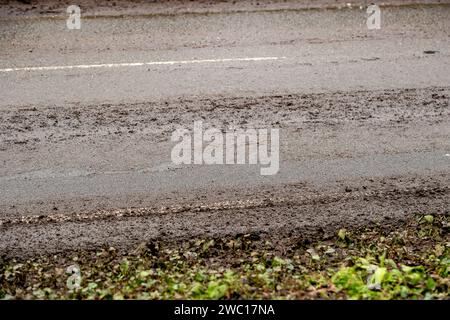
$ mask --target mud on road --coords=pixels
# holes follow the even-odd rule
[[[450,124],[449,87],[433,88],[236,97],[181,98],[173,100],[121,105],[92,105],[72,107],[25,106],[1,111],[0,135],[3,161],[0,248],[1,254],[8,257],[21,257],[111,246],[127,251],[144,241],[159,240],[175,243],[196,237],[219,237],[249,234],[262,241],[269,239],[283,248],[300,239],[326,238],[340,228],[354,228],[371,223],[394,227],[418,213],[448,216],[450,207],[450,173],[445,150],[449,150]],[[176,127],[199,119],[217,127],[237,126],[258,128],[269,125],[279,127],[284,137],[281,141],[281,174],[272,180],[242,179],[232,166],[225,172],[215,171],[205,173],[192,166],[172,167],[158,167],[161,160],[170,161],[171,133]],[[112,185],[89,195],[69,191],[73,182],[57,175],[68,168],[80,168],[73,171],[72,177],[87,185],[103,175],[124,179],[128,173],[137,171],[141,176],[157,174],[160,183],[156,186],[143,185],[141,190],[133,191],[139,181],[131,180],[129,189]],[[373,168],[356,176],[346,172],[344,162],[359,162]],[[373,165],[369,159],[381,156],[397,160],[392,163],[400,168],[391,174],[385,164]],[[17,198],[11,189],[32,190],[39,184],[41,189],[32,191],[38,198],[29,197]],[[302,166],[312,161],[326,164],[315,175]],[[61,185],[57,193],[45,186],[50,182]],[[87,174],[80,171],[92,157]],[[183,176],[189,177],[186,185],[178,183]],[[302,179],[295,175],[303,171],[308,171]],[[75,148],[80,154],[66,152]],[[152,161],[159,169],[151,170]],[[428,155],[418,162],[421,155]]]
[[[253,240],[270,241],[282,251],[295,242],[331,238],[340,228],[355,229],[362,226],[379,225],[387,229],[395,228],[422,212],[433,215],[449,215],[449,174],[435,177],[408,178],[396,178],[367,181],[345,181],[346,187],[339,190],[311,190],[305,186],[284,186],[275,190],[259,190],[258,196],[241,190],[238,201],[226,200],[212,202],[204,201],[197,201],[193,203],[149,208],[133,208],[95,212],[84,214],[53,214],[2,220],[1,245],[2,257],[23,257],[88,250],[111,246],[126,252],[144,242],[159,240],[169,244],[182,243],[188,239],[205,237],[218,238],[250,234]],[[234,190],[226,195],[239,192]]]
[[[304,0],[300,1],[290,0],[279,1],[275,0],[262,0],[258,1],[244,0],[235,1],[231,0],[214,1],[202,0],[158,0],[154,1],[136,0],[118,0],[114,1],[102,0],[93,2],[89,0],[78,0],[77,3],[82,9],[85,16],[113,16],[136,15],[163,15],[208,13],[229,12],[241,12],[275,10],[294,10],[337,8],[348,7],[347,3],[331,0]],[[30,0],[18,0],[14,1],[6,0],[0,0],[0,16],[35,17],[56,17],[64,14],[67,7],[74,3],[66,0],[60,1],[50,0],[38,2]],[[382,6],[399,6],[423,4],[439,4],[446,3],[446,0],[390,0],[382,2]],[[367,5],[367,1],[359,0],[350,2],[355,7]]]
[[[113,246],[125,252],[141,243],[156,240],[177,245],[189,239],[233,237],[248,233],[256,241],[270,240],[282,251],[300,240],[325,239],[340,229],[377,224],[387,229],[402,226],[416,214],[449,215],[450,203],[450,138],[449,1],[441,1],[397,1],[387,1],[380,31],[367,30],[363,1],[342,6],[333,1],[219,1],[99,1],[94,4],[80,0],[84,17],[82,30],[66,30],[67,2],[2,1],[0,8],[1,73],[0,134],[0,257],[18,258]],[[170,156],[174,144],[170,139],[172,132],[181,126],[189,129],[199,119],[209,126],[226,130],[231,127],[280,129],[280,173],[263,177],[255,166],[212,166],[174,165]],[[263,58],[275,56],[275,60],[243,61],[238,58]],[[96,68],[96,64],[116,64],[115,68]],[[198,59],[215,63],[198,63]]]

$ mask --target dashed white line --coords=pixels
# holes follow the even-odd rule
[[[123,63],[88,64],[76,65],[54,66],[27,67],[7,68],[0,69],[0,72],[29,71],[49,71],[62,70],[79,69],[102,68],[132,67],[144,66],[161,65],[170,65],[189,64],[212,63],[234,62],[247,61],[264,61],[285,59],[287,57],[248,57],[246,58],[234,58],[212,59],[189,60],[169,61],[157,61],[145,62]]]

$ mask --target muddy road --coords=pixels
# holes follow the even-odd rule
[[[422,5],[383,6],[381,30],[367,30],[365,10],[357,5],[340,9],[324,1],[321,7],[305,11],[305,2],[261,2],[261,6],[247,2],[239,8],[226,2],[214,6],[179,3],[152,7],[93,8],[88,6],[80,30],[67,30],[62,7],[1,6],[0,22],[0,256],[17,257],[111,246],[126,250],[152,238],[178,242],[191,237],[232,235],[250,233],[256,238],[276,240],[285,245],[295,238],[325,237],[340,228],[376,223],[392,227],[416,213],[450,214],[450,4],[445,2]],[[256,165],[176,165],[171,161],[172,132],[181,126],[189,129],[199,120],[215,128],[280,128],[279,173],[264,177]]]

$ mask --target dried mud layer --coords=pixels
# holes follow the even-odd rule
[[[282,250],[300,239],[325,239],[344,227],[349,229],[372,225],[395,229],[415,215],[448,215],[450,210],[450,173],[444,153],[449,147],[450,109],[449,104],[450,88],[432,88],[281,95],[271,95],[256,97],[209,97],[120,105],[33,106],[13,107],[0,111],[0,159],[4,164],[1,170],[3,199],[0,204],[0,255],[5,258],[22,257],[69,252],[77,250],[95,250],[104,246],[112,246],[124,252],[143,242],[158,240],[175,244],[198,237],[219,238],[249,234],[258,241],[270,241]],[[57,184],[66,168],[89,168],[88,179],[99,177],[107,171],[109,175],[133,172],[152,175],[148,162],[159,163],[171,146],[170,135],[177,126],[191,123],[199,119],[217,127],[240,126],[258,127],[277,126],[282,130],[280,172],[286,172],[269,181],[249,181],[242,185],[239,174],[222,176],[212,172],[216,180],[227,182],[210,184],[207,178],[196,187],[172,189],[164,185],[176,182],[172,172],[181,172],[195,180],[198,173],[193,167],[169,168],[158,170],[160,186],[152,191],[135,192],[106,185],[97,185],[106,193],[89,196],[66,192],[62,186],[59,194],[46,201],[36,196],[45,192],[45,185],[20,197],[8,192],[16,181],[39,180]],[[324,162],[340,159],[343,163],[360,159],[395,156],[405,160],[405,170],[393,173],[385,166],[376,167],[372,176],[360,176],[343,173],[339,162],[319,177],[293,178],[302,164],[309,161]],[[408,171],[409,160],[421,154],[428,155],[416,164],[417,169]],[[74,170],[69,178],[85,179]],[[429,165],[435,154],[439,154],[435,167]],[[286,169],[292,163],[299,166]]]

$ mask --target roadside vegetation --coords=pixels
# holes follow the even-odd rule
[[[0,260],[0,298],[7,299],[213,299],[434,299],[449,299],[450,243],[449,234],[450,220],[448,215],[421,215],[390,230],[375,226],[351,230],[340,229],[334,236],[324,239],[298,241],[287,249],[282,249],[254,234],[245,235],[224,239],[196,239],[177,245],[169,245],[156,241],[141,245],[132,252],[124,255],[114,248],[107,248],[94,252],[83,252],[43,257],[23,261]],[[80,272],[80,281],[66,272],[69,265],[79,266]]]

